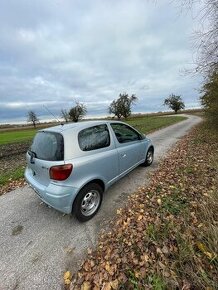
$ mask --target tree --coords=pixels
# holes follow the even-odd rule
[[[113,100],[108,109],[109,113],[110,114],[114,114],[119,120],[122,116],[122,115],[119,109],[118,102],[117,104],[117,100]]]
[[[27,122],[32,122],[35,129],[36,125],[36,123],[40,122],[39,121],[39,119],[37,117],[35,112],[33,111],[29,111],[27,115]]]
[[[196,3],[200,6],[198,16],[197,18],[201,28],[201,30],[197,32],[195,36],[196,48],[196,72],[200,72],[204,77],[204,84],[201,91],[203,94],[200,99],[209,120],[213,122],[215,126],[217,125],[218,113],[218,96],[217,91],[218,87],[217,83],[218,67],[218,0],[180,0],[183,6],[190,8]]]
[[[168,106],[171,109],[175,111],[176,114],[179,110],[186,108],[185,107],[185,105],[183,101],[182,100],[181,96],[177,96],[173,94],[172,93],[169,97],[164,100],[164,105]]]
[[[66,124],[69,120],[70,119],[69,112],[68,113],[66,109],[61,109],[61,118],[63,118],[65,120]]]
[[[82,119],[82,117],[86,115],[87,111],[86,106],[84,104],[77,102],[75,107],[72,107],[69,112],[69,116],[70,120],[74,122],[78,122],[78,120]]]
[[[197,18],[200,25],[201,29],[196,32],[195,31],[194,42],[196,49],[196,72],[200,72],[207,76],[212,74],[218,71],[218,0],[180,0],[182,7],[186,7],[192,10],[193,6],[198,10],[197,13],[198,14]]]
[[[131,106],[137,101],[137,97],[133,94],[130,96],[126,93],[122,93],[124,94],[120,94],[118,99],[117,100],[113,100],[108,109],[108,110],[110,114],[114,114],[119,119],[122,117],[126,118],[131,115]]]
[[[202,91],[200,91],[204,94],[201,97],[201,102],[204,107],[206,115],[210,121],[212,121],[218,128],[218,72],[214,72],[213,75],[209,76],[207,81],[203,86]]]

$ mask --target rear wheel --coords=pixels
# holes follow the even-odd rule
[[[83,187],[78,194],[75,200],[73,208],[73,212],[75,212],[75,216],[79,221],[84,222],[90,220],[98,211],[101,205],[103,192],[102,187],[98,184],[94,183],[90,183]]]
[[[147,152],[145,162],[142,164],[145,166],[149,166],[153,163],[154,155],[154,151],[153,147],[150,147]]]

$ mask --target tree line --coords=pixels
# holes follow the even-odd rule
[[[135,94],[129,95],[126,93],[121,93],[118,98],[112,101],[108,108],[108,113],[114,115],[118,119],[124,118],[124,119],[128,118],[131,114],[132,110],[132,106],[136,103],[138,99]],[[83,118],[87,113],[87,108],[84,103],[76,102],[76,105],[69,110],[61,109],[60,117],[66,121],[64,122],[77,122]],[[176,113],[180,110],[185,108],[185,105],[180,95],[171,94],[168,98],[165,99],[163,104],[167,106],[171,109]],[[39,122],[39,119],[34,111],[29,111],[27,117],[27,121],[32,123],[35,129],[37,123]]]

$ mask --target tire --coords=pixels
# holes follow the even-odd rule
[[[145,162],[142,164],[145,166],[149,166],[153,163],[154,155],[154,151],[153,147],[150,147],[147,152]]]
[[[101,205],[102,201],[103,191],[102,187],[98,184],[94,183],[90,183],[83,187],[79,192],[74,202],[73,208],[73,212],[74,212],[76,217],[79,221],[84,222],[90,220],[98,211]]]

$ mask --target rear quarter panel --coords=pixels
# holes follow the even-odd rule
[[[99,179],[103,181],[105,185],[106,190],[110,184],[117,178],[118,174],[118,162],[117,151],[115,148],[108,150],[104,150],[100,152],[94,154],[81,157],[70,160],[66,160],[66,163],[73,163],[73,170],[70,177],[65,182],[69,183],[69,185],[76,187],[80,189],[85,185],[91,181],[95,179]]]

